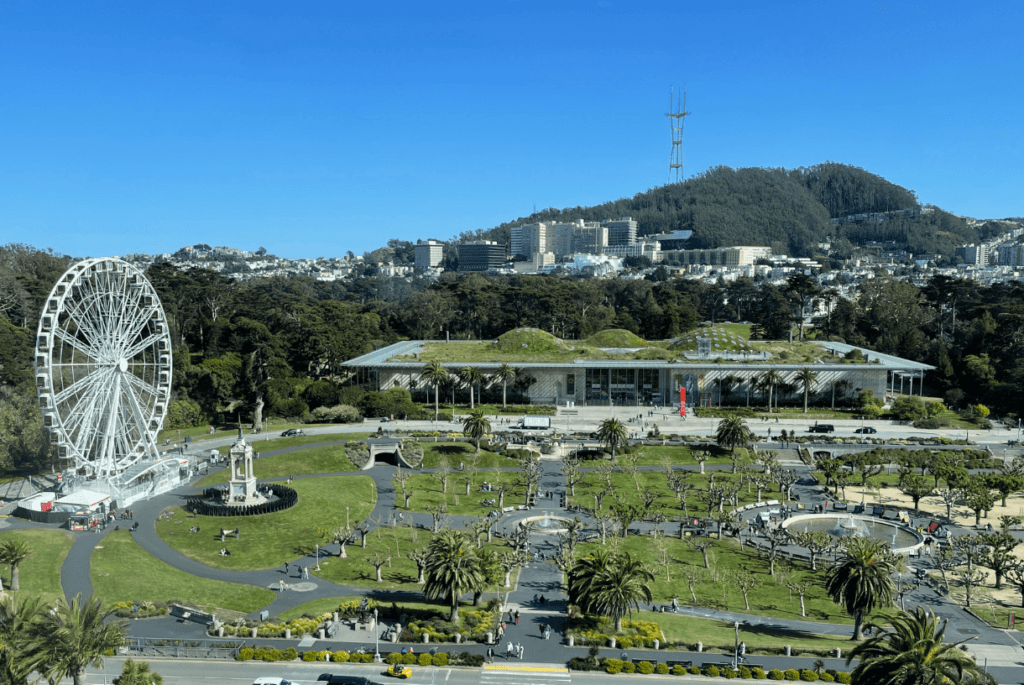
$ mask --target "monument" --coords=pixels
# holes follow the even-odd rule
[[[240,427],[238,437],[229,450],[230,466],[231,475],[228,488],[225,494],[225,504],[232,506],[243,506],[263,503],[268,500],[257,488],[257,484],[253,469],[253,447],[245,439]]]

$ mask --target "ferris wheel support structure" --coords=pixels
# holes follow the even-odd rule
[[[171,344],[168,325],[157,294],[142,272],[127,262],[114,258],[86,259],[71,266],[57,282],[46,301],[37,332],[35,355],[36,388],[45,424],[62,460],[72,461],[72,471],[89,480],[124,488],[146,468],[146,462],[158,463],[157,436],[169,407],[172,366]]]

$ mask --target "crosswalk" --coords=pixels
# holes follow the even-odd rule
[[[571,675],[568,669],[555,667],[545,664],[512,664],[506,665],[498,663],[491,665],[485,665],[480,678],[480,685],[571,685]]]

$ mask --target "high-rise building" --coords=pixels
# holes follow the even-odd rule
[[[414,249],[416,270],[426,270],[437,266],[443,261],[443,247],[442,243],[432,240],[423,241],[419,239]]]
[[[628,245],[632,245],[636,243],[637,237],[637,222],[630,217],[624,217],[618,220],[605,220],[600,224],[608,229],[607,245],[611,246]]]
[[[516,226],[511,229],[511,255],[516,256],[530,257],[534,254],[548,251],[549,224],[541,222],[539,223]]]
[[[506,259],[505,247],[493,241],[477,241],[459,245],[458,271],[463,272],[469,271],[478,272],[484,272],[504,266]]]

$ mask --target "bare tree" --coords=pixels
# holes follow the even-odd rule
[[[780,492],[784,494],[784,497],[787,502],[791,499],[791,487],[800,479],[795,470],[789,469],[778,470],[775,478],[780,488]]]
[[[782,547],[790,542],[789,536],[785,530],[780,527],[766,531],[765,537],[767,545],[767,548],[758,547],[759,554],[764,558],[768,560],[770,564],[770,575],[775,576],[775,571],[776,561],[782,556]]]
[[[447,503],[443,501],[435,506],[428,506],[427,511],[432,515],[432,532],[436,534],[443,528],[447,528],[449,524],[448,508]]]
[[[381,569],[384,565],[389,563],[392,557],[391,553],[386,551],[374,550],[371,556],[367,558],[367,562],[375,567],[376,575],[376,582],[380,583],[383,582]]]
[[[814,532],[797,532],[792,536],[797,545],[807,548],[811,561],[811,570],[816,571],[816,563],[817,557],[828,551],[832,544],[832,538],[825,531],[818,531]]]
[[[701,553],[704,563],[704,568],[706,569],[710,568],[710,565],[708,555],[708,550],[713,546],[713,542],[710,538],[692,537],[687,539],[687,542],[691,548]]]
[[[575,490],[575,486],[583,481],[584,474],[581,470],[580,461],[577,457],[567,457],[563,464],[562,473],[566,478],[567,485],[570,491],[570,495],[574,497],[576,495]]]
[[[707,573],[706,569],[688,564],[683,566],[683,574],[686,579],[687,583],[694,605],[698,602],[695,592],[695,588],[707,580]]]
[[[942,489],[937,490],[936,493],[942,502],[946,509],[946,518],[949,522],[953,519],[951,517],[952,509],[960,500],[960,490],[956,488],[947,487]]]
[[[417,584],[425,584],[425,579],[424,575],[426,567],[426,564],[430,556],[428,548],[423,547],[421,548],[415,548],[411,550],[407,557],[416,564],[418,573]]]
[[[804,580],[801,582],[788,582],[787,587],[798,594],[800,603],[802,617],[806,617],[805,602],[805,594],[809,588],[813,585],[813,581],[809,580]]]
[[[318,530],[319,534],[335,543],[341,545],[337,556],[340,558],[347,558],[346,547],[349,544],[354,544],[356,540],[356,533],[351,528],[339,527],[331,531],[323,528]]]
[[[985,572],[967,567],[953,570],[953,576],[959,580],[965,591],[965,606],[970,609],[972,600],[977,594],[975,589],[983,586],[986,576]]]
[[[704,463],[709,459],[710,455],[708,451],[704,449],[693,448],[691,451],[692,456],[699,466],[699,473],[704,475],[705,471]]]
[[[668,539],[663,535],[654,538],[653,544],[659,560],[663,565],[665,569],[665,582],[671,582],[671,578],[670,573],[671,569],[670,546]]]
[[[392,483],[396,492],[400,491],[404,499],[404,507],[409,510],[409,505],[412,494],[412,490],[408,490],[408,485],[410,478],[410,474],[399,466],[392,478]]]
[[[743,596],[746,611],[750,611],[748,596],[749,592],[753,590],[760,585],[760,580],[753,574],[743,571],[738,571],[731,577]]]
[[[439,460],[437,469],[431,473],[432,477],[441,483],[443,493],[446,494],[451,471],[451,467],[448,458],[442,455]]]

